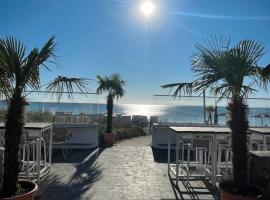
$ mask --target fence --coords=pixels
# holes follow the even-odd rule
[[[154,95],[153,100],[153,104],[160,106],[161,110],[159,114],[159,122],[176,123],[201,123],[212,124],[216,124],[225,125],[230,117],[228,112],[227,107],[229,100],[225,98],[221,99],[217,97],[205,97],[205,107],[203,97],[199,96],[184,96],[175,98],[170,95]],[[246,102],[248,106],[248,119],[251,126],[270,126],[270,99],[266,98],[248,98]]]
[[[116,117],[122,115],[129,116],[140,115],[147,116],[150,120],[150,116],[154,116],[155,121],[170,123],[198,123],[219,124],[224,125],[229,118],[228,112],[226,108],[229,99],[220,99],[212,97],[205,97],[205,107],[203,97],[197,96],[174,98],[169,95],[154,95],[153,100],[151,105],[135,104],[116,104],[114,107],[114,113]],[[106,100],[105,96],[101,96],[94,93],[84,95],[76,92],[70,100],[65,93],[59,103],[56,98],[51,98],[51,95],[47,93],[33,93],[27,97],[29,104],[30,105],[26,106],[27,121],[55,121],[55,114],[60,115],[71,114],[77,117],[85,115],[98,119],[103,117],[106,113]],[[248,118],[251,126],[270,126],[270,99],[264,98],[251,98],[246,100],[249,107]],[[0,121],[4,121],[8,103],[4,101],[0,101]]]

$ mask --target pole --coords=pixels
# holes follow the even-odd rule
[[[204,116],[204,124],[206,124],[206,103],[205,94],[205,90],[203,90],[203,102]]]

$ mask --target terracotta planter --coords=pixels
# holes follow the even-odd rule
[[[115,143],[116,135],[113,133],[105,133],[104,136],[104,143],[108,145],[113,145]]]
[[[223,188],[223,183],[220,183],[218,186],[220,190],[221,194],[221,200],[257,200],[261,199],[258,197],[260,197],[259,195],[252,197],[247,197],[236,195],[227,191]],[[257,191],[256,189],[251,187],[251,189],[255,189],[253,190]]]
[[[38,189],[38,188],[37,184],[29,181],[19,181],[19,185],[20,184],[22,188],[26,188],[30,190],[31,191],[24,194],[14,197],[6,198],[1,198],[0,200],[34,200],[34,196]]]

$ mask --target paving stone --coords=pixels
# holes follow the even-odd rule
[[[51,172],[41,183],[37,199],[44,200],[104,200],[108,199],[113,200],[157,200],[166,199],[171,200],[176,198],[169,178],[167,174],[167,164],[155,162],[153,156],[152,150],[150,146],[151,142],[151,135],[139,138],[127,140],[121,142],[112,147],[93,151],[87,150],[77,150],[72,151],[66,160],[59,161],[52,165]],[[200,199],[214,199],[210,196],[200,196]],[[183,194],[184,199],[191,199],[190,194]],[[185,187],[179,183],[180,191],[185,191]]]
[[[159,189],[156,178],[155,164],[153,159],[151,147],[121,146],[116,145],[101,152],[97,159],[92,162],[85,161],[85,163],[57,163],[52,166],[51,173],[41,183],[38,199],[90,199],[96,200],[113,199],[160,199]]]

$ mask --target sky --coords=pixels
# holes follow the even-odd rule
[[[154,94],[168,94],[167,90],[160,89],[160,85],[173,82],[182,82],[194,80],[194,75],[191,69],[191,57],[194,52],[194,46],[197,42],[201,43],[206,39],[212,36],[230,37],[233,43],[243,39],[252,39],[261,43],[265,48],[265,54],[259,65],[264,66],[270,63],[270,0],[228,0],[224,1],[210,0],[152,0],[155,8],[151,16],[145,17],[139,9],[143,0],[38,0],[2,0],[0,8],[0,37],[13,36],[25,43],[29,49],[42,46],[51,36],[55,36],[57,44],[58,67],[52,66],[53,72],[41,70],[42,83],[46,83],[54,79],[58,75],[89,78],[91,79],[89,86],[90,91],[95,92],[96,86],[96,75],[108,75],[118,72],[127,83],[125,96],[119,102],[124,103],[137,103],[150,104],[158,101]],[[260,89],[254,96],[259,97],[270,97],[268,93]]]

